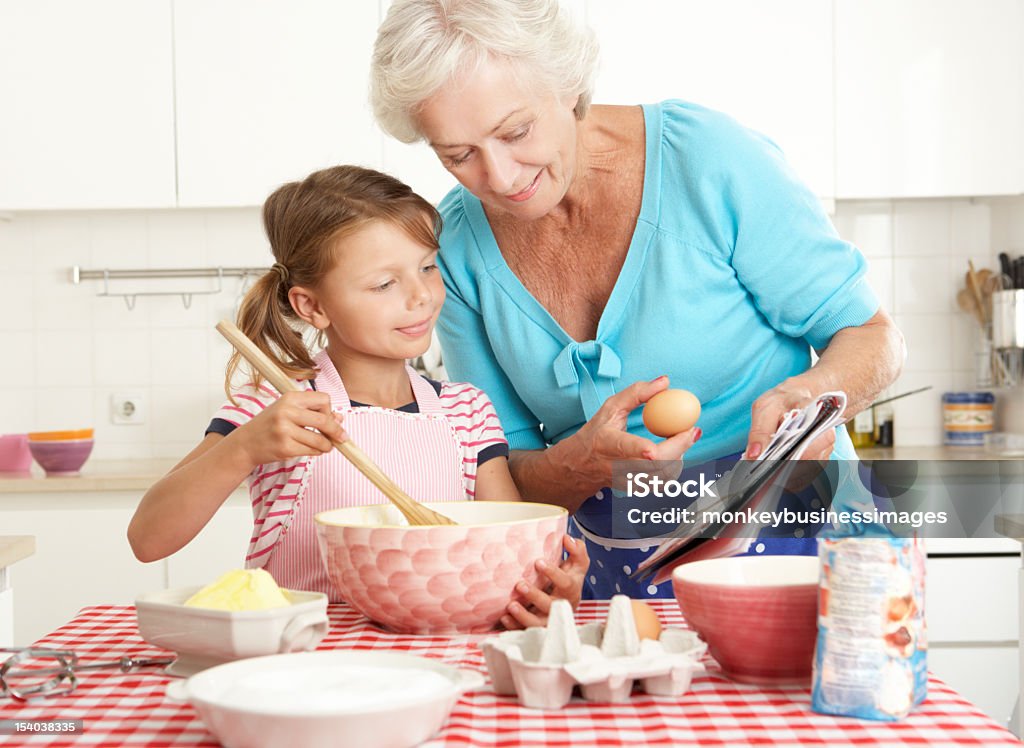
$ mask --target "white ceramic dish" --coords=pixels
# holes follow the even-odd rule
[[[199,586],[165,590],[142,595],[135,601],[139,632],[144,640],[156,646],[176,652],[179,658],[166,669],[169,674],[186,677],[207,668],[237,659],[313,649],[322,640],[329,627],[326,596],[322,593],[281,590],[294,603],[290,606],[257,611],[227,611],[183,606],[184,601],[197,591]]]
[[[432,659],[405,654],[348,650],[337,650],[260,657],[216,666],[169,687],[168,696],[191,702],[210,731],[226,747],[302,746],[306,748],[357,746],[361,748],[406,748],[426,741],[442,727],[460,694],[484,684],[484,676],[474,671],[460,670]]]

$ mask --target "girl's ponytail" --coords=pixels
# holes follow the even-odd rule
[[[291,307],[288,298],[289,283],[287,269],[279,263],[275,263],[274,267],[258,279],[245,295],[240,306],[237,323],[239,329],[288,375],[296,380],[312,379],[316,373],[313,360],[300,332],[292,324],[300,322]],[[228,362],[225,379],[225,391],[232,401],[233,380],[243,361],[239,353],[234,350]],[[253,369],[249,379],[255,387],[259,387],[263,377]]]

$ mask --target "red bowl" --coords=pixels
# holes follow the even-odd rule
[[[762,684],[805,684],[810,680],[817,630],[818,558],[805,556],[746,556],[710,559],[682,565],[674,569],[672,579],[675,596],[687,621],[708,644],[709,651],[727,676],[740,682]]]

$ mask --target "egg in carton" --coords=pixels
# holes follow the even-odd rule
[[[571,605],[565,600],[553,601],[546,626],[504,632],[480,643],[495,691],[502,695],[516,695],[523,706],[546,709],[558,709],[569,702],[577,685],[583,698],[590,701],[617,702],[628,700],[636,681],[650,695],[678,697],[689,688],[693,674],[702,668],[698,660],[707,648],[694,632],[679,628],[664,628],[657,639],[641,639],[637,631],[632,603],[628,597],[619,595],[612,598],[606,622],[576,625]]]

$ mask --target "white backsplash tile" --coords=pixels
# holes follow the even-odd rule
[[[0,221],[0,296],[10,311],[0,322],[0,349],[15,366],[0,367],[0,432],[72,427],[66,419],[89,420],[97,432],[97,458],[181,457],[198,443],[210,418],[223,399],[222,381],[230,348],[212,328],[219,319],[234,316],[243,287],[241,278],[225,278],[219,295],[194,295],[187,310],[178,295],[139,298],[130,312],[121,298],[98,298],[102,280],[70,284],[70,268],[77,264],[86,269],[169,267],[269,267],[272,260],[257,207],[207,210],[33,212]],[[840,235],[860,248],[869,261],[868,277],[884,304],[904,328],[910,348],[906,371],[888,391],[895,394],[929,384],[935,389],[894,404],[898,445],[941,443],[941,392],[973,388],[976,324],[956,307],[955,294],[962,285],[968,257],[979,267],[994,268],[997,252],[1024,253],[1024,198],[839,201],[833,220]],[[148,415],[143,425],[115,425],[110,422],[110,395],[139,392],[147,399]],[[213,279],[111,282],[114,292],[202,290],[216,287]]]
[[[35,374],[34,382],[39,388],[56,387],[84,387],[91,388],[94,384],[94,342],[92,330],[40,330],[33,335],[34,370]]]
[[[972,258],[976,263],[981,262],[987,263],[993,255],[992,247],[991,210],[989,205],[981,202],[969,200],[957,200],[952,202],[951,229],[951,249],[954,256]]]
[[[97,421],[94,406],[93,389],[87,386],[75,386],[79,383],[71,381],[59,386],[50,386],[40,387],[35,390],[35,424],[32,430],[66,430],[86,428],[94,428]]]
[[[952,315],[951,351],[952,355],[951,370],[958,373],[965,372],[970,374],[970,386],[974,386],[977,367],[977,354],[982,347],[983,339],[983,334],[980,326],[974,318],[966,313],[957,312]],[[964,384],[958,384],[957,388],[962,388]]]
[[[147,211],[113,211],[103,215],[103,220],[94,222],[92,229],[92,255],[89,269],[121,269],[145,265],[148,258],[148,230]]]
[[[178,453],[167,455],[158,455],[154,454],[153,444],[149,442],[140,441],[128,443],[97,443],[95,447],[95,458],[107,460],[121,460],[148,459],[156,457],[180,457],[183,453]]]
[[[123,298],[95,296],[102,288],[102,281],[82,281],[83,292],[94,298],[93,304],[95,329],[114,332],[129,331],[148,331],[153,324],[152,305],[145,303],[138,303],[138,298],[133,308],[129,310]]]
[[[58,268],[49,268],[44,272],[35,274],[33,286],[33,303],[34,327],[38,330],[61,330],[68,329],[79,330],[89,334],[93,328],[96,304],[91,291],[81,285],[77,286],[70,282],[70,266],[62,266]]]
[[[151,380],[154,386],[195,385],[205,385],[208,381],[209,368],[207,358],[206,337],[217,332],[209,328],[199,328],[163,330],[152,330],[151,337],[152,372]]]
[[[228,267],[269,267],[273,262],[268,241],[263,231],[261,214],[259,210],[254,208],[240,208],[211,211],[207,223],[209,254],[210,264]]]
[[[160,459],[179,459],[190,453],[194,449],[201,439],[201,431],[200,437],[191,441],[184,440],[180,441],[171,440],[155,442],[150,457]]]
[[[930,385],[932,389],[893,402],[894,440],[897,445],[937,445],[942,443],[942,411],[941,398],[943,393],[954,388],[952,374],[947,371],[905,371],[890,389],[897,394],[911,391]]]
[[[98,386],[108,388],[114,386],[148,386],[152,377],[151,330],[129,330],[127,331],[97,331],[95,335],[95,381]],[[125,310],[125,314],[132,313]]]
[[[7,271],[0,274],[0,299],[8,313],[0,316],[0,330],[22,330],[35,326],[35,300],[33,280],[33,273],[24,271]]]
[[[853,241],[867,258],[891,258],[893,253],[893,228],[892,205],[890,201],[856,201],[842,204],[834,218],[834,223],[840,235],[849,241]]]
[[[196,210],[166,210],[149,212],[147,224],[147,255],[140,255],[140,260],[145,260],[150,268],[185,268],[204,267],[207,263],[206,211]]]
[[[33,273],[35,265],[34,258],[35,254],[34,235],[33,228],[29,221],[20,218],[0,217],[0,262],[7,273]]]
[[[5,387],[0,381],[0,390],[3,394],[3,407],[0,413],[0,434],[19,433],[24,433],[35,430],[37,421],[35,415],[35,389],[31,387]]]
[[[3,361],[9,365],[0,366],[0,390],[6,394],[7,390],[34,386],[36,379],[34,333],[30,330],[0,330],[0,351],[3,355]]]
[[[903,333],[908,351],[907,359],[904,368],[905,372],[951,371],[953,367],[951,335],[952,331],[952,314],[911,314],[903,315],[897,314],[894,318],[897,325]]]
[[[894,260],[890,257],[877,257],[868,259],[867,278],[879,299],[883,309],[891,314],[894,310],[895,293],[894,284]]]
[[[32,214],[27,219],[32,227],[34,268],[37,273],[45,273],[56,268],[69,268],[74,265],[87,265],[91,263],[91,251],[93,235],[92,226],[94,214],[89,212],[44,212]],[[16,216],[15,220],[25,220],[20,216]]]
[[[203,439],[205,428],[209,423],[211,414],[208,407],[209,397],[209,388],[204,386],[155,386],[151,388],[152,400],[151,408],[153,432],[160,434],[160,442],[175,442],[190,446],[179,454],[183,455]]]
[[[893,275],[896,285],[895,289],[894,312],[898,314],[922,314],[953,311],[955,302],[955,290],[951,291],[952,263],[948,256],[934,255],[917,257],[896,257],[893,261]]]
[[[898,257],[949,255],[951,246],[951,202],[944,200],[909,200],[893,202],[894,228],[894,253]]]

